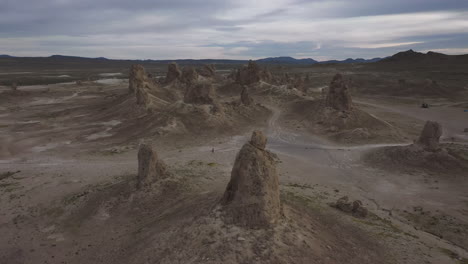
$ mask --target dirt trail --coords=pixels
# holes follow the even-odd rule
[[[376,147],[405,145],[407,144],[369,144],[351,147],[338,145],[310,135],[301,135],[290,131],[280,126],[279,121],[282,111],[269,105],[274,114],[268,124],[268,148],[279,154],[282,161],[282,170],[288,172],[279,179],[284,182],[291,182],[303,184],[317,184],[339,190],[341,195],[348,195],[364,201],[378,214],[386,217],[389,212],[396,211],[410,210],[414,207],[420,206],[434,210],[447,211],[447,208],[454,208],[451,212],[455,214],[459,210],[463,210],[464,206],[462,197],[464,189],[468,188],[466,183],[459,185],[459,183],[441,181],[435,190],[432,183],[428,183],[424,175],[401,175],[370,168],[361,163],[360,158],[365,151]],[[420,231],[425,243],[436,244],[442,247],[453,248],[452,244],[427,233]],[[402,222],[394,217],[390,217],[395,224],[413,230],[412,226]],[[459,254],[468,255],[465,249],[455,247]],[[448,196],[443,193],[450,193],[455,194]]]
[[[443,138],[454,138],[458,141],[468,141],[468,135],[462,131],[468,126],[468,113],[461,108],[454,107],[450,104],[446,105],[435,106],[435,105],[428,108],[422,108],[418,105],[413,105],[392,103],[391,105],[381,101],[372,101],[360,99],[354,99],[353,101],[357,103],[373,107],[388,112],[396,113],[414,118],[424,122],[428,120],[436,121],[442,124],[444,129]],[[465,120],[465,122],[460,122],[461,120]]]

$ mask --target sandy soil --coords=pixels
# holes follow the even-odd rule
[[[123,82],[102,82],[84,85],[62,84],[26,88],[21,95],[8,94],[0,98],[0,234],[0,263],[178,263],[190,258],[184,254],[192,255],[191,263],[219,263],[224,257],[232,263],[284,263],[285,259],[275,259],[268,250],[289,248],[268,241],[273,238],[253,232],[243,233],[236,229],[225,229],[216,217],[204,219],[203,212],[210,212],[227,184],[236,153],[247,139],[250,131],[234,135],[178,139],[165,137],[152,141],[159,155],[182,180],[178,187],[152,199],[131,195],[131,184],[137,170],[136,148],[139,139],[127,140],[124,135],[115,135],[115,128],[128,120],[122,117],[96,121],[92,112],[126,92],[127,84]],[[371,167],[360,159],[368,151],[379,147],[409,144],[427,119],[440,121],[444,127],[443,141],[467,142],[468,137],[462,132],[468,117],[459,107],[443,102],[428,109],[422,109],[403,100],[398,103],[384,97],[354,99],[366,111],[400,128],[406,134],[404,142],[393,144],[363,144],[355,146],[342,146],[299,129],[284,126],[280,121],[282,117],[281,105],[274,98],[255,97],[274,112],[264,129],[268,136],[268,148],[279,156],[281,162],[279,166],[281,191],[294,216],[298,207],[307,212],[307,217],[277,230],[284,237],[276,241],[291,243],[301,250],[291,263],[345,263],[373,263],[379,256],[382,263],[466,263],[468,256],[468,183],[465,178],[440,177],[421,171],[402,173]],[[358,219],[327,206],[344,195],[363,201],[372,214],[369,218]],[[298,246],[294,242],[301,233],[286,231],[308,223],[312,225],[310,241],[320,241],[309,249]],[[235,256],[246,248],[253,249],[240,259]],[[317,259],[299,259],[309,254],[311,250]],[[194,253],[190,247],[212,248]],[[135,200],[140,200],[138,209],[132,207]],[[237,245],[226,249],[222,244]],[[192,233],[186,237],[174,236]],[[295,254],[286,250],[283,254]]]

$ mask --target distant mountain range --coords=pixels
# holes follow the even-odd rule
[[[354,59],[349,58],[345,60],[339,61],[341,60],[318,61],[311,58],[300,59],[296,59],[292,57],[271,57],[255,60],[258,64],[284,64],[307,65],[315,64],[338,63],[364,63],[375,62],[381,60],[381,58],[375,58],[367,60],[362,58]],[[238,64],[247,63],[249,60],[240,60],[218,59],[201,59],[197,60],[191,59],[179,59],[175,60],[142,60],[148,62],[164,63],[175,62],[182,64]],[[54,55],[47,57],[18,57],[7,55],[0,55],[0,58],[40,58],[56,60],[96,60],[119,61],[123,61],[121,60],[115,60],[109,59],[102,57],[94,58],[90,58],[74,56],[58,55]],[[124,61],[133,61],[133,60],[122,60]],[[136,61],[142,61],[140,60],[134,60]]]
[[[468,54],[462,55],[448,55],[431,51],[425,53],[417,52],[411,49],[406,51],[400,52],[390,57],[384,58],[386,59],[381,60],[381,63],[389,63],[396,62],[394,63],[403,62],[415,63],[428,62],[435,63],[448,61],[455,62],[459,61],[460,62],[465,62],[468,58]]]
[[[267,58],[256,60],[258,63],[273,64],[317,64],[338,63],[364,63],[375,62],[380,60],[383,58],[379,58],[367,59],[359,58],[355,59],[349,58],[345,60],[339,60],[317,61],[311,58],[301,59],[297,59],[290,57],[269,57],[271,58]]]
[[[255,60],[258,64],[281,65],[302,65],[325,64],[364,63],[372,63],[377,62],[377,65],[399,67],[414,66],[418,65],[424,67],[428,64],[435,63],[443,65],[455,63],[458,64],[468,63],[468,55],[447,55],[440,53],[430,51],[426,53],[418,52],[411,50],[400,52],[390,57],[366,59],[360,58],[354,59],[350,58],[343,60],[338,60],[318,61],[311,58],[297,59],[290,57],[272,57]],[[129,65],[136,63],[150,64],[157,63],[165,64],[164,63],[176,62],[183,65],[196,64],[246,64],[248,60],[211,59],[199,59],[155,60],[122,60],[108,59],[103,57],[93,58],[59,55],[54,55],[47,57],[16,57],[8,55],[0,55],[0,66],[14,65],[22,62],[36,64],[41,63],[53,65],[66,65],[70,64],[77,65],[85,65],[90,64],[94,65],[98,63],[102,65],[116,64]]]

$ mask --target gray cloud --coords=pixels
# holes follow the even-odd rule
[[[463,52],[466,48],[468,29],[468,0],[356,0],[352,1],[338,0],[258,0],[253,3],[249,0],[102,0],[0,0],[0,53],[23,56],[62,54],[85,56],[105,56],[113,58],[151,58],[155,59],[190,58],[253,58],[288,55],[298,57],[311,57],[327,59],[354,57],[369,57],[384,56],[403,49],[411,48],[423,50],[435,49],[451,53]]]

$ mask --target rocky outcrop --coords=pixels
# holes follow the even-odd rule
[[[209,83],[198,83],[188,86],[184,96],[184,101],[185,103],[194,104],[213,104],[213,103],[215,99],[215,94],[213,85]]]
[[[253,104],[253,100],[250,96],[248,92],[248,87],[246,86],[244,86],[241,92],[241,103],[244,105],[249,106]]]
[[[349,213],[356,217],[365,217],[368,215],[368,211],[366,207],[364,207],[362,202],[359,200],[355,200],[354,202],[350,202],[348,196],[344,196],[337,200],[336,204],[332,204],[332,206],[346,213]]]
[[[165,80],[165,83],[170,83],[177,79],[181,77],[182,74],[177,64],[178,63],[173,62],[173,63],[168,64],[168,69]]]
[[[349,93],[348,86],[341,74],[336,74],[332,80],[329,87],[328,92],[326,99],[326,106],[334,109],[340,111],[350,111],[353,106],[351,97]]]
[[[192,67],[184,67],[182,73],[181,78],[180,78],[182,82],[188,85],[191,85],[197,82],[199,75],[196,70]]]
[[[147,76],[144,67],[141,65],[136,64],[131,66],[129,76],[129,91],[130,93],[134,93],[139,88],[144,88],[147,81]]]
[[[137,187],[139,189],[148,186],[160,180],[167,178],[169,175],[167,168],[164,162],[158,158],[157,154],[152,148],[152,147],[146,144],[141,144],[139,148],[138,155],[138,164]]]
[[[251,228],[267,228],[278,222],[282,214],[282,207],[280,201],[280,197],[278,179],[278,175],[276,169],[276,161],[273,154],[264,149],[268,140],[263,133],[259,131],[254,131],[250,141],[243,146],[237,156],[231,174],[231,178],[221,202],[225,210],[227,218],[235,224]]]
[[[439,140],[442,134],[442,126],[437,122],[431,121],[427,121],[416,143],[416,144],[421,146],[425,149],[428,150],[437,150],[439,147]]]
[[[216,74],[216,70],[214,66],[215,65],[210,64],[206,64],[208,65],[204,65],[201,69],[198,69],[198,72],[201,76],[209,78],[214,78]]]
[[[305,91],[305,84],[304,80],[301,75],[297,75],[294,77],[293,86],[294,88],[300,91]]]
[[[155,106],[155,104],[163,102],[163,104],[167,103],[162,101],[164,100],[160,100],[150,93],[156,92],[158,87],[156,83],[151,79],[149,77],[146,72],[144,67],[141,65],[132,65],[130,70],[129,81],[129,92],[134,94],[136,97],[136,101],[137,105],[145,107],[147,109],[151,108]],[[160,101],[162,102],[155,102]]]
[[[249,61],[248,65],[241,68],[237,71],[236,79],[236,83],[243,85],[249,85],[262,81],[267,81],[272,78],[271,77],[271,73],[270,73],[266,70],[261,70],[261,69],[255,62],[251,61]]]

